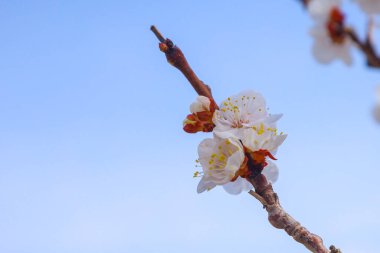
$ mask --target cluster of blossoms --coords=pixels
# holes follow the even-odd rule
[[[282,144],[286,137],[283,133],[278,134],[276,126],[276,122],[282,115],[270,115],[267,110],[265,101],[261,94],[253,91],[246,91],[227,98],[218,108],[213,100],[206,97],[200,96],[197,99],[190,107],[191,114],[187,116],[184,122],[184,129],[186,132],[193,133],[201,131],[206,132],[213,132],[213,138],[209,138],[202,141],[198,148],[199,159],[197,161],[201,165],[203,172],[195,172],[194,177],[201,176],[197,191],[200,193],[213,188],[217,185],[222,185],[225,190],[232,194],[238,194],[244,191],[248,191],[253,187],[247,179],[251,179],[260,174],[263,173],[270,182],[276,181],[278,174],[278,170],[275,164],[268,159],[275,160],[274,156],[278,147]]]
[[[314,42],[312,50],[314,57],[321,63],[327,64],[336,59],[342,60],[345,64],[349,65],[352,63],[351,50],[353,44],[346,32],[345,17],[341,8],[341,0],[311,0],[307,2],[307,8],[310,15],[315,22],[315,23],[310,32],[311,36],[314,38]],[[379,14],[380,12],[380,0],[354,0],[368,15]]]

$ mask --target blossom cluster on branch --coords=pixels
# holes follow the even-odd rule
[[[185,132],[193,133],[201,131],[206,132],[213,132],[213,138],[204,139],[199,145],[198,150],[199,159],[197,160],[204,172],[195,172],[194,177],[202,176],[197,189],[198,193],[200,193],[213,188],[218,185],[222,185],[227,192],[233,194],[238,194],[244,191],[248,191],[253,188],[252,184],[245,179],[252,178],[262,173],[270,182],[275,182],[278,177],[278,171],[277,166],[270,160],[275,160],[274,156],[278,147],[282,144],[286,137],[282,132],[278,133],[276,126],[276,122],[281,116],[280,114],[274,115],[269,114],[266,105],[265,99],[260,93],[253,91],[245,91],[236,95],[229,97],[221,103],[220,107],[217,107],[213,99],[203,96],[199,96],[195,102],[191,104],[190,108],[191,114],[187,116],[183,123]]]
[[[366,37],[364,40],[360,39],[355,30],[347,25],[346,16],[342,9],[342,0],[301,0],[302,4],[306,7],[309,14],[316,24],[310,29],[310,34],[314,39],[312,50],[313,54],[317,61],[323,64],[329,63],[337,59],[341,60],[347,65],[351,65],[352,63],[351,49],[356,46],[365,56],[367,60],[367,65],[371,67],[380,68],[380,57],[377,53],[373,44],[372,37],[373,28],[374,26],[372,17],[370,18]],[[357,3],[364,12],[370,16],[380,14],[380,0],[352,0]]]
[[[286,212],[280,204],[279,197],[273,189],[272,184],[278,178],[278,170],[276,166],[271,160],[276,160],[274,156],[278,148],[282,144],[286,137],[281,131],[279,135],[275,124],[282,115],[272,115],[268,113],[265,100],[260,93],[253,91],[245,91],[233,96],[229,97],[218,107],[213,98],[210,87],[199,79],[190,66],[180,48],[175,45],[169,38],[165,39],[155,26],[151,26],[152,31],[160,41],[159,48],[165,55],[168,62],[183,73],[194,89],[199,95],[196,100],[190,107],[191,114],[187,115],[183,123],[183,128],[187,133],[206,132],[213,132],[213,138],[209,138],[202,141],[198,148],[199,159],[197,161],[201,165],[203,172],[194,172],[194,177],[202,176],[197,191],[200,193],[220,185],[228,192],[232,194],[238,194],[244,190],[249,190],[250,194],[262,203],[268,214],[268,220],[273,227],[284,230],[288,235],[314,253],[340,253],[341,251],[332,245],[328,249],[324,246],[322,238],[312,233]]]

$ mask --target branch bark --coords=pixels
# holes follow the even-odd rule
[[[264,175],[261,174],[253,178],[246,178],[254,187],[255,191],[250,191],[249,193],[261,202],[268,213],[268,219],[271,225],[276,228],[285,230],[285,232],[298,242],[302,244],[313,253],[340,253],[341,251],[333,246],[330,246],[330,250],[324,246],[322,238],[317,235],[312,233],[304,227],[284,210],[279,201],[278,195],[274,191],[271,184],[267,181]]]
[[[279,229],[283,229],[298,242],[302,244],[312,252],[315,253],[341,253],[340,250],[335,248],[334,246],[330,246],[330,251],[325,247],[321,238],[317,235],[311,233],[297,221],[284,211],[280,204],[278,196],[273,190],[272,185],[268,183],[264,175],[260,174],[255,174],[256,176],[246,179],[254,186],[255,191],[250,191],[249,193],[261,202],[264,206],[268,213],[268,219],[272,226]],[[202,95],[213,99],[210,89],[198,78],[190,67],[184,55],[180,49],[174,45],[172,41],[164,38],[157,28],[151,25],[151,29],[160,42],[159,47],[161,51],[165,53],[167,61],[182,72],[194,88],[199,95]]]

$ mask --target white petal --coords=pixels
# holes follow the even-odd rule
[[[327,64],[331,62],[336,59],[341,59],[345,64],[349,65],[352,63],[351,52],[352,43],[347,39],[341,44],[337,44],[333,42],[329,36],[326,28],[324,24],[318,24],[313,27],[310,31],[310,35],[314,38],[314,44],[313,42],[312,52],[317,61],[323,64]]]
[[[267,160],[268,165],[263,169],[262,173],[266,178],[269,182],[273,183],[277,181],[279,176],[279,171],[277,166],[276,165],[276,164],[269,160]]]
[[[284,114],[272,114],[270,115],[269,115],[267,119],[266,118],[265,123],[270,124],[276,123],[283,115]]]
[[[276,151],[281,144],[283,143],[287,136],[286,134],[284,135],[280,135],[274,136],[272,137],[270,142],[268,142],[268,144],[263,146],[263,149],[265,149],[271,152],[274,151]]]
[[[206,159],[209,157],[213,150],[215,143],[214,139],[210,138],[206,138],[208,139],[205,139],[199,144],[198,149],[198,154],[200,159],[206,158],[204,159]]]
[[[247,181],[246,179],[239,177],[233,182],[230,182],[226,184],[223,185],[224,190],[229,193],[235,195],[239,194],[244,191],[248,192],[250,190],[253,188],[252,184]]]
[[[246,129],[243,133],[243,138],[241,139],[243,143],[243,145],[253,152],[258,150],[263,149],[267,150],[271,152],[275,152],[279,146],[283,143],[287,136],[288,135],[275,135],[277,134],[271,131],[264,131],[263,133],[259,134],[255,130],[251,129]]]
[[[215,135],[219,137],[224,139],[231,138],[241,139],[242,132],[241,134],[242,129],[240,128],[232,128],[228,126],[224,127],[218,126],[220,127],[215,127],[213,131]]]
[[[312,0],[308,3],[307,7],[308,11],[312,18],[318,21],[322,20],[326,20],[330,12],[331,8],[340,6],[340,1],[338,0]]]
[[[191,113],[195,113],[203,111],[210,111],[210,103],[211,103],[209,98],[204,96],[198,96],[195,102],[193,102],[190,106],[190,111]]]
[[[205,176],[204,178],[203,176],[199,183],[197,187],[197,193],[201,193],[205,191],[206,190],[210,190],[216,186],[216,184],[210,181],[206,180]]]

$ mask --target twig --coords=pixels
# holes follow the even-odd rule
[[[151,30],[156,36],[161,43],[164,43],[165,41],[165,39],[162,35],[154,25],[152,25],[151,28]]]
[[[330,247],[330,252],[323,244],[322,239],[318,236],[311,233],[297,221],[284,211],[279,202],[278,196],[273,190],[272,185],[268,183],[264,175],[260,174],[253,174],[257,176],[246,179],[251,182],[254,187],[255,191],[248,192],[254,197],[260,201],[260,202],[268,212],[268,219],[272,226],[279,229],[283,229],[298,242],[302,244],[312,252],[315,253],[342,253],[333,246]],[[151,29],[162,43],[159,44],[160,50],[164,52],[167,58],[168,62],[180,70],[187,78],[199,95],[207,96],[212,99],[211,93],[208,87],[201,81],[197,77],[188,64],[185,57],[179,48],[173,45],[170,39],[165,39],[157,29],[152,25]]]
[[[165,53],[168,62],[175,67],[181,71],[191,84],[197,93],[200,95],[208,97],[213,100],[210,88],[199,79],[191,68],[181,50],[176,46],[173,43],[170,39],[164,39],[164,38],[155,26],[151,26],[151,29],[156,36],[160,40],[159,46],[160,50]]]

